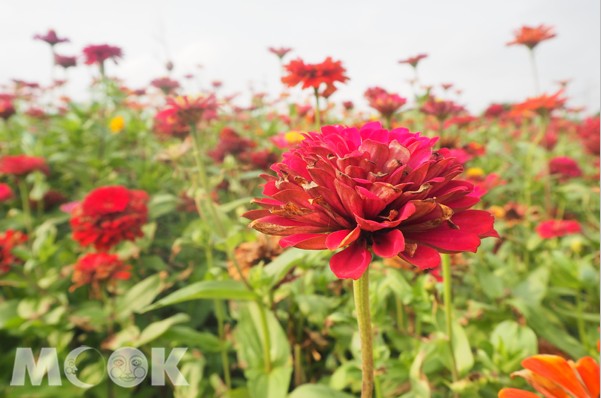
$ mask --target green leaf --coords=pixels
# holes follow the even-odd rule
[[[166,319],[149,324],[141,333],[138,339],[134,343],[134,347],[138,347],[148,343],[156,339],[162,335],[172,326],[176,324],[186,322],[190,320],[190,316],[180,313]]]
[[[493,361],[503,372],[508,374],[520,368],[521,361],[525,358],[536,354],[538,349],[538,344],[536,335],[529,327],[520,325],[516,321],[508,320],[498,324],[492,333],[490,339],[494,348]]]
[[[158,195],[153,195],[148,206],[149,210],[149,218],[153,220],[158,218],[171,212],[175,210],[177,206],[178,202],[178,198],[173,195],[169,194],[156,194]]]
[[[252,398],[280,398],[285,397],[288,390],[292,372],[292,368],[290,366],[273,368],[270,373],[260,373],[255,377],[250,378],[248,382],[249,393]]]
[[[530,275],[523,282],[517,285],[513,291],[513,295],[535,305],[541,303],[547,293],[547,289],[550,273],[547,267],[542,266],[530,273]]]
[[[224,281],[203,281],[194,283],[172,293],[164,298],[140,311],[142,313],[168,306],[188,301],[203,299],[249,300],[257,299],[254,293],[246,288],[241,282],[230,280]]]
[[[264,267],[263,271],[265,276],[269,278],[269,288],[278,284],[299,261],[305,257],[306,251],[294,248],[286,251],[279,256]]]
[[[459,323],[455,322],[453,324],[453,353],[458,371],[460,375],[464,375],[474,366],[474,359],[467,336],[463,327]]]
[[[338,391],[326,386],[317,384],[306,384],[298,387],[290,394],[288,398],[354,398],[354,396]]]
[[[139,311],[150,304],[162,290],[160,275],[156,274],[141,281],[128,290],[124,296],[119,297],[117,301],[116,312],[119,317],[122,318],[129,316],[131,313]]]

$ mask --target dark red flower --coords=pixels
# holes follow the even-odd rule
[[[324,61],[317,64],[306,64],[302,59],[292,60],[289,64],[285,65],[285,69],[288,74],[282,78],[282,82],[291,87],[301,84],[303,89],[310,88],[318,89],[323,83],[328,87],[335,87],[334,83],[339,82],[344,83],[349,79],[345,74],[346,70],[342,65],[341,61],[334,61],[329,57]]]
[[[263,208],[247,212],[244,216],[252,220],[250,226],[266,234],[282,236],[281,245],[309,249],[343,249],[331,258],[330,267],[338,278],[359,279],[371,262],[372,252],[383,258],[398,256],[422,269],[437,268],[440,263],[439,252],[451,253],[477,250],[482,237],[497,236],[493,226],[493,217],[486,211],[468,210],[481,199],[473,192],[474,186],[469,182],[455,179],[464,169],[454,158],[447,158],[432,150],[436,140],[421,136],[402,128],[387,131],[378,123],[368,123],[360,129],[337,126],[325,126],[320,133],[307,133],[305,139],[284,155],[283,161],[272,166],[277,176],[263,176],[267,180],[263,193],[269,197],[255,201]]]
[[[269,52],[270,52],[276,55],[280,60],[284,58],[292,49],[291,48],[283,47],[275,48],[277,47],[270,47],[268,48]]]
[[[151,81],[150,85],[159,89],[166,95],[174,93],[180,86],[179,82],[168,77],[161,77],[163,78],[158,78]]]
[[[131,266],[126,264],[120,260],[118,256],[114,254],[102,253],[88,253],[79,259],[75,265],[72,280],[73,284],[69,290],[73,291],[82,286],[91,285],[93,289],[98,290],[100,283],[107,283],[111,284],[118,280],[128,280],[131,275]]]
[[[99,45],[90,45],[84,48],[83,52],[85,59],[85,64],[90,65],[97,64],[102,66],[106,60],[112,59],[116,64],[118,60],[122,58],[123,54],[121,48],[105,44]]]
[[[38,40],[43,41],[47,43],[51,46],[55,46],[57,44],[65,42],[69,42],[69,38],[59,38],[54,29],[49,29],[47,33],[45,34],[36,34],[34,37],[35,40]]]
[[[55,54],[54,57],[54,64],[66,69],[70,67],[75,67],[77,64],[77,58],[74,56],[65,56],[57,54]]]
[[[344,101],[342,104],[345,110],[349,111],[354,109],[354,103],[351,101]]]
[[[600,118],[598,115],[597,117],[591,118],[586,119],[578,129],[578,133],[583,143],[586,150],[590,153],[598,156],[600,153]]]
[[[553,27],[547,26],[541,24],[541,25],[535,27],[525,26],[514,32],[514,39],[506,44],[509,46],[514,45],[524,45],[530,49],[534,49],[540,42],[556,37]]]
[[[13,115],[16,113],[13,102],[11,98],[0,98],[0,119],[7,120]]]
[[[464,111],[463,107],[450,100],[438,100],[432,97],[431,97],[421,106],[421,111],[426,114],[436,117],[439,121],[443,121],[450,117],[458,114]]]
[[[28,239],[27,235],[17,231],[9,229],[3,233],[0,233],[0,272],[8,272],[14,265],[21,264],[22,260],[15,256],[12,251],[16,247],[25,243]]]
[[[182,138],[189,134],[191,126],[203,121],[209,121],[217,118],[217,111],[218,107],[216,99],[213,95],[202,97],[204,96],[193,97],[186,96],[167,99],[167,107],[155,115],[155,131],[160,134]]]
[[[565,180],[582,176],[583,173],[580,167],[576,161],[569,157],[562,156],[553,158],[549,162],[549,173],[552,175],[557,175],[560,179]]]
[[[4,183],[0,183],[0,203],[5,202],[10,200],[14,197],[14,193],[9,185]]]
[[[46,174],[49,174],[49,169],[44,158],[24,155],[16,155],[12,156],[8,155],[0,158],[0,174],[19,176],[26,175],[35,171],[40,171]]]
[[[496,118],[500,117],[506,113],[509,109],[509,107],[503,104],[499,104],[493,103],[484,111],[484,116],[488,118]]]
[[[420,61],[428,57],[428,54],[422,53],[415,56],[409,57],[398,61],[399,64],[406,64],[410,65],[415,68],[417,67]]]
[[[581,232],[581,227],[579,222],[574,220],[549,220],[540,223],[536,228],[536,232],[538,233],[541,238],[547,239],[556,237],[560,237],[572,234],[576,234]]]
[[[208,152],[208,155],[217,162],[221,163],[228,154],[236,156],[246,151],[255,147],[256,143],[249,139],[241,136],[234,130],[228,127],[226,127],[221,130],[218,143],[216,147]]]
[[[370,107],[371,107],[378,111],[385,119],[389,119],[407,102],[406,98],[401,97],[397,94],[391,93],[379,87],[374,87],[367,90],[364,95],[368,101]]]
[[[146,222],[148,217],[147,203],[149,198],[146,192],[139,190],[130,190],[121,186],[107,186],[93,190],[72,210],[70,223],[73,230],[73,239],[83,246],[93,246],[98,250],[107,250],[123,241],[131,241],[143,236],[142,227]]]
[[[30,200],[30,207],[35,208],[39,207],[45,211],[47,211],[59,206],[67,202],[67,197],[60,192],[55,190],[48,190],[44,195],[41,200]]]

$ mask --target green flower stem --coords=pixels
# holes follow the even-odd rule
[[[586,328],[584,318],[584,306],[581,295],[580,289],[578,289],[576,293],[577,317],[577,325],[579,337],[581,342],[587,351],[590,349],[586,332]]]
[[[294,374],[295,386],[300,386],[304,381],[302,363],[302,346],[297,342],[294,346]]]
[[[257,301],[258,309],[259,307],[261,325],[264,336],[263,349],[263,354],[265,367],[265,371],[268,375],[272,371],[271,353],[271,339],[270,332],[268,327],[267,318],[266,314],[265,307],[261,302]]]
[[[453,347],[453,314],[452,291],[451,266],[450,254],[442,254],[443,289],[446,327],[446,332],[452,361],[451,362],[452,381],[457,382],[459,378]]]
[[[353,288],[361,345],[362,385],[361,398],[372,398],[374,387],[374,370],[373,351],[372,332],[370,308],[369,297],[369,270],[366,270],[359,280],[353,280]]]
[[[540,86],[538,70],[535,54],[534,49],[529,49],[530,60],[535,89],[535,94],[538,95],[540,94]]]
[[[29,235],[31,235],[33,231],[32,213],[29,201],[29,193],[26,182],[23,178],[17,178],[17,183],[19,190],[21,200],[23,213],[25,217],[25,226]]]
[[[319,93],[317,88],[314,88],[314,95],[316,104],[315,107],[315,123],[317,130],[321,130],[321,117],[319,99]]]

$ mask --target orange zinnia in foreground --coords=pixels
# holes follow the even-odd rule
[[[598,398],[600,390],[599,369],[598,363],[592,357],[583,357],[575,363],[555,355],[536,355],[526,359],[522,363],[525,369],[512,374],[512,376],[520,376],[527,380],[532,387],[546,398]],[[533,393],[512,388],[504,388],[499,393],[498,398],[541,398]]]

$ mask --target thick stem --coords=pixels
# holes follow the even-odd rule
[[[369,270],[366,270],[360,279],[353,281],[353,286],[358,325],[361,343],[361,349],[362,383],[361,398],[372,398],[374,387],[374,372],[373,351],[372,332],[370,308],[369,297]]]
[[[262,331],[264,336],[263,349],[263,354],[265,367],[265,371],[268,375],[272,369],[271,354],[271,340],[270,331],[268,326],[266,313],[264,304],[257,300],[257,304],[260,314],[260,318]]]
[[[300,344],[296,343],[294,346],[294,374],[295,386],[300,386],[304,382],[302,362],[302,348]]]
[[[317,130],[321,130],[321,117],[320,110],[319,97],[319,93],[317,88],[314,88],[314,93],[316,105],[315,106],[315,123]]]
[[[540,94],[540,86],[538,70],[535,54],[533,47],[532,49],[529,49],[531,67],[532,69],[533,81],[534,79],[535,94],[538,95]]]
[[[446,331],[451,357],[451,369],[453,382],[458,381],[459,377],[453,347],[453,319],[452,286],[450,254],[442,254],[443,289],[446,326]]]

